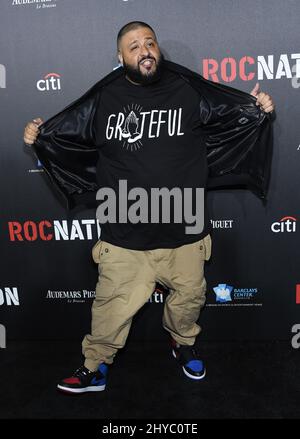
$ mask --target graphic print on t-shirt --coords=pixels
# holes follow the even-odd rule
[[[196,188],[205,188],[208,172],[206,154],[199,111],[201,96],[185,81],[178,75],[167,70],[162,78],[155,83],[145,86],[134,85],[123,75],[105,86],[101,93],[95,119],[95,143],[99,149],[99,160],[97,166],[97,181],[100,188],[109,188],[116,196],[116,200],[120,200],[120,180],[126,180],[128,191],[140,189],[148,194],[147,203],[148,214],[152,212],[151,195],[152,188],[164,189],[162,191],[180,190],[183,195],[185,188],[190,188],[193,195],[190,205],[193,216],[196,211]],[[151,222],[151,215],[148,222],[139,221],[109,222],[101,224],[101,239],[118,246],[135,250],[148,250],[160,248],[174,248],[203,238],[210,227],[209,215],[205,214],[205,226],[203,232],[194,234],[186,234],[186,226],[192,226],[183,215],[183,221],[176,223],[174,212],[175,202],[171,194],[169,202],[170,208],[170,223],[165,223],[159,216],[159,223]],[[129,210],[137,200],[130,198],[127,205]],[[159,208],[161,213],[162,199]],[[126,191],[125,197],[130,193]]]
[[[182,122],[182,108],[173,109],[144,111],[142,106],[137,104],[132,103],[126,107],[123,107],[123,111],[117,114],[113,113],[108,116],[106,127],[106,140],[117,139],[121,142],[123,148],[125,148],[130,151],[137,150],[143,145],[142,141],[143,137],[150,139],[158,139],[163,131],[169,136],[182,136],[184,133],[181,126]]]

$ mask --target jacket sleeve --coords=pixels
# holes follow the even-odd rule
[[[263,111],[256,103],[256,98],[250,94],[222,84],[218,84],[204,79],[200,105],[200,124],[203,131],[205,144],[207,149],[208,175],[208,188],[216,188],[222,186],[246,185],[250,190],[262,199],[266,198],[270,173],[273,140],[272,125],[270,114]]]
[[[96,204],[96,192],[97,188],[96,169],[98,158],[98,151],[96,145],[94,122],[99,96],[95,85],[86,92],[86,93],[66,107],[61,111],[40,125],[40,133],[32,147],[35,154],[41,163],[46,173],[57,190],[65,199],[69,210],[79,204],[90,206]]]

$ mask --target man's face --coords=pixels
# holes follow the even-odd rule
[[[149,28],[143,27],[127,32],[121,39],[119,45],[119,51],[118,55],[120,61],[123,65],[126,75],[132,82],[144,85],[149,84],[158,80],[161,74],[161,67],[163,58],[154,34]]]

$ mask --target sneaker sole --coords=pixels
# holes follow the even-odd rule
[[[206,369],[204,369],[204,371],[202,375],[200,376],[195,376],[190,374],[184,367],[183,365],[182,368],[182,369],[185,375],[194,380],[200,380],[204,378],[206,374]],[[172,353],[174,358],[177,359],[176,353],[175,353],[174,349],[172,349]]]
[[[57,388],[62,391],[68,393],[74,393],[79,394],[77,393],[93,392],[104,391],[106,386],[107,385],[95,386],[90,386],[85,388],[79,389],[81,388],[73,388],[65,387],[61,385],[57,385]]]

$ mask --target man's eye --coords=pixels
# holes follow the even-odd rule
[[[137,49],[137,46],[135,46],[130,49],[133,50]]]

